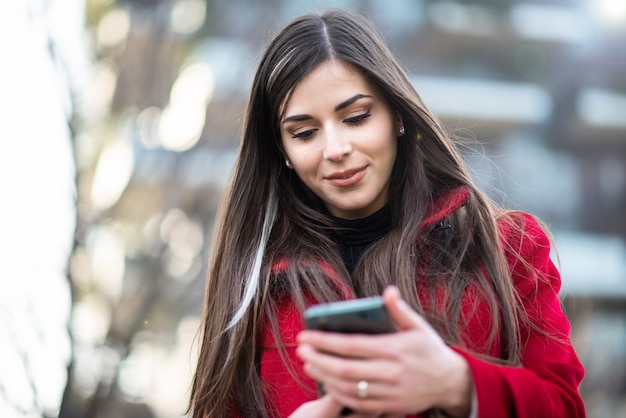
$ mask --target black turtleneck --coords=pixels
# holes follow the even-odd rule
[[[345,264],[349,272],[352,273],[356,265],[367,248],[373,243],[377,241],[381,238],[390,230],[391,222],[391,214],[388,205],[385,206],[373,214],[361,219],[349,220],[338,218],[334,218],[340,228],[337,234],[342,252],[342,256]]]

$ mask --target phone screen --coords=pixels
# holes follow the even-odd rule
[[[383,303],[382,297],[378,296],[364,298],[316,305],[307,309],[304,313],[305,326],[310,329],[315,329],[333,332],[371,334],[376,334],[392,332],[395,329]]]

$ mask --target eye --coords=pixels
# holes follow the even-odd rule
[[[348,118],[345,121],[347,124],[356,126],[360,124],[364,121],[369,117],[371,116],[370,110],[367,111],[367,112]]]
[[[296,139],[300,139],[305,140],[311,138],[316,130],[314,129],[309,129],[311,130],[307,130],[295,133],[292,134],[292,138]]]

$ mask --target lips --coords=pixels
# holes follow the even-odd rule
[[[365,176],[366,172],[367,166],[361,167],[333,173],[324,178],[332,185],[336,187],[347,187],[352,186],[358,183]]]

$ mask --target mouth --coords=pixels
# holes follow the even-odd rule
[[[366,174],[367,166],[364,166],[356,168],[347,170],[333,173],[324,178],[331,184],[336,187],[346,187],[354,185],[358,183]]]

